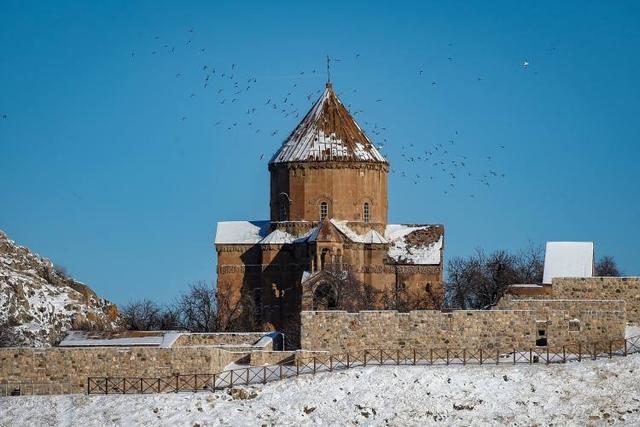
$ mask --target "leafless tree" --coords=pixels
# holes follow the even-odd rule
[[[614,258],[610,256],[602,256],[598,261],[595,266],[595,275],[599,277],[612,277],[621,276],[622,274],[618,267],[616,262]]]
[[[318,286],[313,300],[321,306],[331,309],[343,310],[353,312],[375,308],[379,302],[382,294],[372,286],[361,282],[354,275],[350,265],[339,263],[326,265],[322,272],[328,275],[327,284]]]
[[[161,323],[161,319],[163,315],[162,310],[157,304],[152,301],[145,299],[142,300],[130,302],[122,308],[121,313],[126,329],[143,331],[160,329]]]
[[[531,246],[526,250],[515,254],[500,250],[488,255],[481,249],[477,250],[475,254],[467,258],[455,257],[448,262],[448,274],[447,289],[449,301],[449,305],[455,308],[464,308],[487,309],[496,304],[510,285],[521,283],[542,283],[543,263],[542,248]]]
[[[254,301],[249,296],[241,296],[237,299],[226,293],[218,292],[214,285],[200,281],[190,285],[189,290],[180,296],[175,306],[175,310],[180,326],[193,332],[240,331],[254,330],[257,326]]]

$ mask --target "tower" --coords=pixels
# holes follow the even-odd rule
[[[271,186],[270,197],[270,214],[272,222],[301,221],[316,223],[326,218],[368,223],[383,229],[387,222],[387,177],[389,164],[355,121],[335,93],[331,83],[327,83],[323,93],[300,123],[287,138],[269,162]]]

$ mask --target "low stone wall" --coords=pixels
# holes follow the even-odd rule
[[[627,312],[626,316],[628,321],[633,324],[640,325],[640,277],[595,277],[593,278],[557,278],[552,280],[552,298],[563,299],[615,300],[623,300],[627,303],[626,308]]]
[[[252,351],[250,357],[250,366],[256,366],[271,365],[282,364],[295,361],[296,351]]]
[[[539,331],[544,330],[549,346],[559,346],[582,342],[590,342],[623,338],[626,322],[623,302],[605,302],[591,301],[582,308],[570,310],[538,307],[524,310],[463,310],[450,312],[430,311],[414,311],[407,313],[399,313],[395,311],[365,311],[357,313],[349,313],[342,311],[305,311],[301,313],[301,341],[303,350],[327,350],[333,352],[378,348],[460,348],[493,350],[497,348],[511,348],[528,349],[536,346],[536,341],[540,336]],[[579,328],[575,332],[575,322],[570,325],[575,319],[579,319]]]
[[[264,332],[250,332],[244,333],[241,332],[237,333],[185,333],[180,336],[173,345],[173,347],[213,346],[246,346],[253,345],[267,334]]]
[[[71,384],[71,393],[82,393],[86,391],[87,378],[91,376],[128,377],[159,377],[170,376],[174,374],[215,373],[223,370],[226,365],[238,359],[240,355],[216,348],[209,347],[177,348],[110,348],[103,347],[99,348],[48,348],[44,349],[26,348],[0,348],[0,383],[14,383],[55,384],[66,383]]]

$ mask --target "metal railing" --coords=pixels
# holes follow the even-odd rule
[[[212,391],[239,386],[262,384],[306,374],[314,374],[322,372],[330,372],[358,367],[392,365],[447,365],[458,364],[462,365],[560,363],[590,359],[621,357],[640,352],[640,335],[633,338],[586,344],[581,343],[556,347],[533,347],[525,350],[500,348],[494,350],[482,349],[456,349],[444,348],[422,349],[368,349],[335,354],[321,355],[297,358],[291,364],[270,365],[229,370],[214,374],[177,374],[173,376],[157,378],[89,377],[87,381],[87,394],[127,394]]]

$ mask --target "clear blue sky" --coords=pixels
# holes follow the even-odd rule
[[[476,247],[516,249],[550,240],[593,240],[599,255],[612,254],[627,274],[640,274],[639,104],[640,40],[640,4],[636,2],[290,2],[95,2],[1,1],[0,6],[0,227],[15,240],[67,267],[76,278],[91,285],[98,293],[120,304],[140,296],[168,302],[194,280],[215,280],[214,231],[218,220],[268,218],[268,158],[300,118],[279,112],[286,96],[289,110],[307,111],[307,94],[323,88],[326,53],[337,59],[332,72],[336,90],[360,122],[391,161],[389,221],[443,223],[446,227],[446,257],[471,254]],[[415,159],[442,143],[429,162]],[[441,160],[448,164],[445,172],[432,164]],[[276,111],[265,104],[269,98],[279,105]]]

